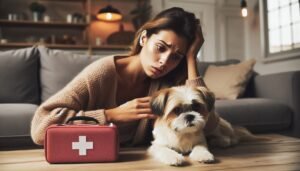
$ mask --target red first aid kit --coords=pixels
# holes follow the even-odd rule
[[[90,117],[82,116],[77,116],[69,119],[66,124],[58,124],[49,126],[46,131],[44,145],[45,154],[46,160],[50,163],[76,163],[99,162],[112,162],[118,159],[119,148],[118,135],[117,127],[113,124],[107,125],[99,125],[99,122],[95,119]],[[76,120],[94,121],[98,124],[82,124],[72,125],[67,123]]]

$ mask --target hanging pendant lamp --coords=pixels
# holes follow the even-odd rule
[[[109,5],[104,8],[100,9],[98,13],[97,12],[97,17],[99,20],[108,21],[120,21],[122,18],[122,16],[119,10],[115,8],[114,8],[110,5]]]
[[[247,17],[248,13],[247,8],[247,4],[246,0],[241,0],[240,3],[241,7],[241,11],[242,17]]]

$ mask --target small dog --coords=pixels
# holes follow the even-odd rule
[[[217,116],[214,109],[214,103],[215,101],[214,94],[205,87],[191,87],[181,86],[161,90],[154,94],[150,103],[152,111],[159,116],[155,122],[153,132],[154,140],[148,151],[149,154],[163,163],[176,166],[186,163],[184,155],[189,153],[189,158],[194,161],[209,163],[214,162],[214,156],[209,152],[206,139],[209,137],[209,144],[215,146],[226,147],[237,144],[242,139],[255,139],[255,136],[244,128],[240,127],[232,127],[232,125],[223,119]],[[212,131],[207,134],[204,129],[208,121],[208,118],[214,116],[216,121]]]

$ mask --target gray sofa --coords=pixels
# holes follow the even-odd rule
[[[78,55],[62,50],[52,50],[41,46],[5,51],[0,52],[0,82],[1,86],[0,93],[0,148],[29,147],[33,146],[30,136],[30,123],[34,112],[40,104],[63,87],[77,74],[86,66],[92,62],[100,58],[102,56],[94,56]],[[284,73],[268,75],[253,75],[247,86],[244,96],[236,100],[216,100],[216,108],[222,117],[234,124],[245,126],[254,132],[261,133],[280,133],[291,136],[300,137],[300,71],[293,71]],[[210,63],[201,62],[199,68],[199,73],[204,74],[207,67]],[[218,65],[222,65],[230,63],[235,63],[238,61],[230,61],[213,63]]]

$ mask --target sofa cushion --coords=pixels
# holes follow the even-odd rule
[[[236,64],[240,62],[239,60],[235,59],[229,59],[224,61],[210,62],[206,62],[198,61],[197,63],[197,67],[198,71],[201,76],[204,76],[206,71],[207,71],[207,68],[211,65],[219,66],[223,66],[232,64]]]
[[[282,103],[273,100],[260,98],[242,98],[244,99],[230,100],[216,100],[216,110],[222,118],[226,119],[226,120],[235,125],[240,125],[245,126],[252,131],[257,132],[278,131],[286,129],[291,125],[292,117],[293,113],[291,109],[286,105]]]
[[[79,54],[75,54],[71,52],[63,50],[56,50],[47,48],[43,46],[39,46],[38,49],[40,53],[40,58],[41,64],[40,73],[42,101],[44,101],[61,89],[69,82],[85,67],[89,64],[96,60],[100,58],[100,56],[91,56]]]
[[[204,76],[204,80],[207,86],[210,90],[214,92],[216,98],[219,99],[232,99],[230,100],[236,99],[241,96],[242,96],[245,90],[247,84],[249,80],[253,73],[253,67],[255,63],[255,62],[254,58],[250,60],[244,61],[237,64],[233,64],[225,66],[218,66],[210,65],[207,70]]]
[[[38,51],[36,47],[27,48],[14,50],[0,51],[0,78],[1,82],[0,95],[0,103],[28,103],[39,104],[40,100],[39,88],[38,65],[39,61],[38,55]]]
[[[0,137],[7,137],[26,136],[30,136],[30,124],[35,111],[36,110],[38,106],[33,104],[17,103],[9,104],[3,103],[5,104],[0,104]]]

